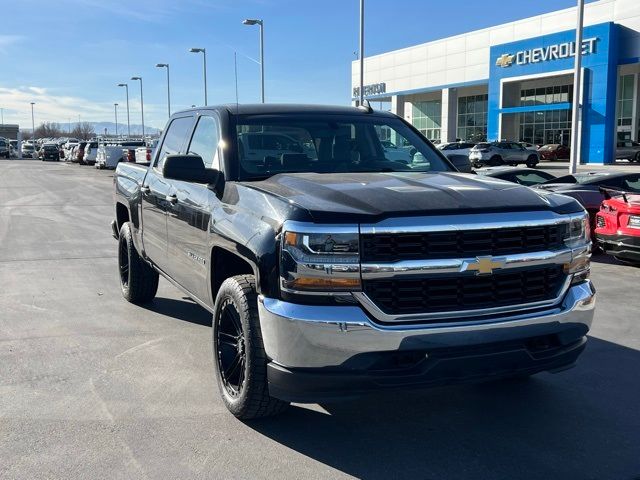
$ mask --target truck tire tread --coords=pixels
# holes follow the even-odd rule
[[[157,292],[159,280],[159,274],[146,262],[140,257],[134,245],[131,231],[130,222],[125,222],[120,229],[119,240],[119,267],[120,269],[122,259],[120,249],[124,242],[128,255],[128,279],[125,284],[121,275],[121,287],[123,295],[127,301],[136,304],[142,304],[147,303],[153,299]]]
[[[238,275],[225,280],[220,288],[214,309],[213,330],[214,361],[216,368],[216,376],[223,400],[228,409],[238,418],[242,420],[249,420],[277,415],[287,409],[288,403],[270,396],[268,389],[267,368],[268,359],[264,349],[257,306],[257,298],[255,277],[251,275]],[[245,332],[246,349],[251,353],[251,360],[247,359],[247,372],[243,389],[238,398],[232,400],[225,390],[219,371],[215,339],[216,331],[216,317],[219,304],[226,295],[232,296]]]

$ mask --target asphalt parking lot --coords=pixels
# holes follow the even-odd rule
[[[275,419],[243,424],[228,413],[219,398],[212,371],[210,316],[163,279],[155,302],[146,308],[131,306],[121,296],[116,273],[116,243],[110,233],[113,172],[67,164],[1,160],[0,165],[0,478],[396,478],[467,479],[471,478],[640,479],[640,296],[640,270],[599,255],[594,260],[592,277],[599,292],[596,317],[587,349],[576,368],[559,374],[541,374],[527,382],[450,387],[410,393],[391,393],[338,404],[296,406]]]

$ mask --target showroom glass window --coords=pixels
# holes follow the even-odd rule
[[[434,100],[430,101],[419,102],[413,103],[412,112],[412,123],[424,136],[430,140],[439,140],[441,137],[441,117],[442,107],[441,100]]]
[[[458,98],[457,137],[463,140],[477,142],[486,141],[487,129],[487,112],[488,94],[476,95],[461,97]]]
[[[572,102],[573,94],[573,85],[558,85],[554,86],[550,86],[527,89],[521,89],[520,106],[533,106],[554,104],[561,103],[568,103]]]
[[[634,93],[634,74],[624,75],[620,76],[618,91],[618,102],[617,109],[618,113],[617,124],[619,126],[631,126],[632,124]]]

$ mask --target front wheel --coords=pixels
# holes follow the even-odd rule
[[[158,288],[159,276],[155,270],[139,256],[134,244],[131,230],[130,223],[126,221],[120,229],[119,237],[118,258],[119,272],[121,288],[124,298],[128,301],[135,304],[142,304],[147,303],[155,297]]]
[[[634,157],[633,161],[637,163],[640,163],[640,151],[636,153]]]
[[[504,164],[503,159],[498,155],[494,155],[489,161],[489,166],[499,166]]]
[[[532,155],[527,159],[526,164],[528,168],[534,168],[538,163],[538,158],[534,155]]]
[[[215,302],[213,320],[213,343],[214,365],[217,382],[224,404],[231,413],[239,419],[246,420],[276,415],[286,409],[289,404],[270,396],[267,381],[267,359],[262,340],[257,304],[257,297],[254,275],[239,275],[225,280],[221,286]]]

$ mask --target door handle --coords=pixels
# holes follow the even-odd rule
[[[178,203],[178,199],[176,195],[175,194],[173,195],[167,195],[164,199],[172,204],[174,204]]]
[[[142,195],[143,194],[149,194],[150,192],[150,187],[146,185],[143,185],[141,188]]]

